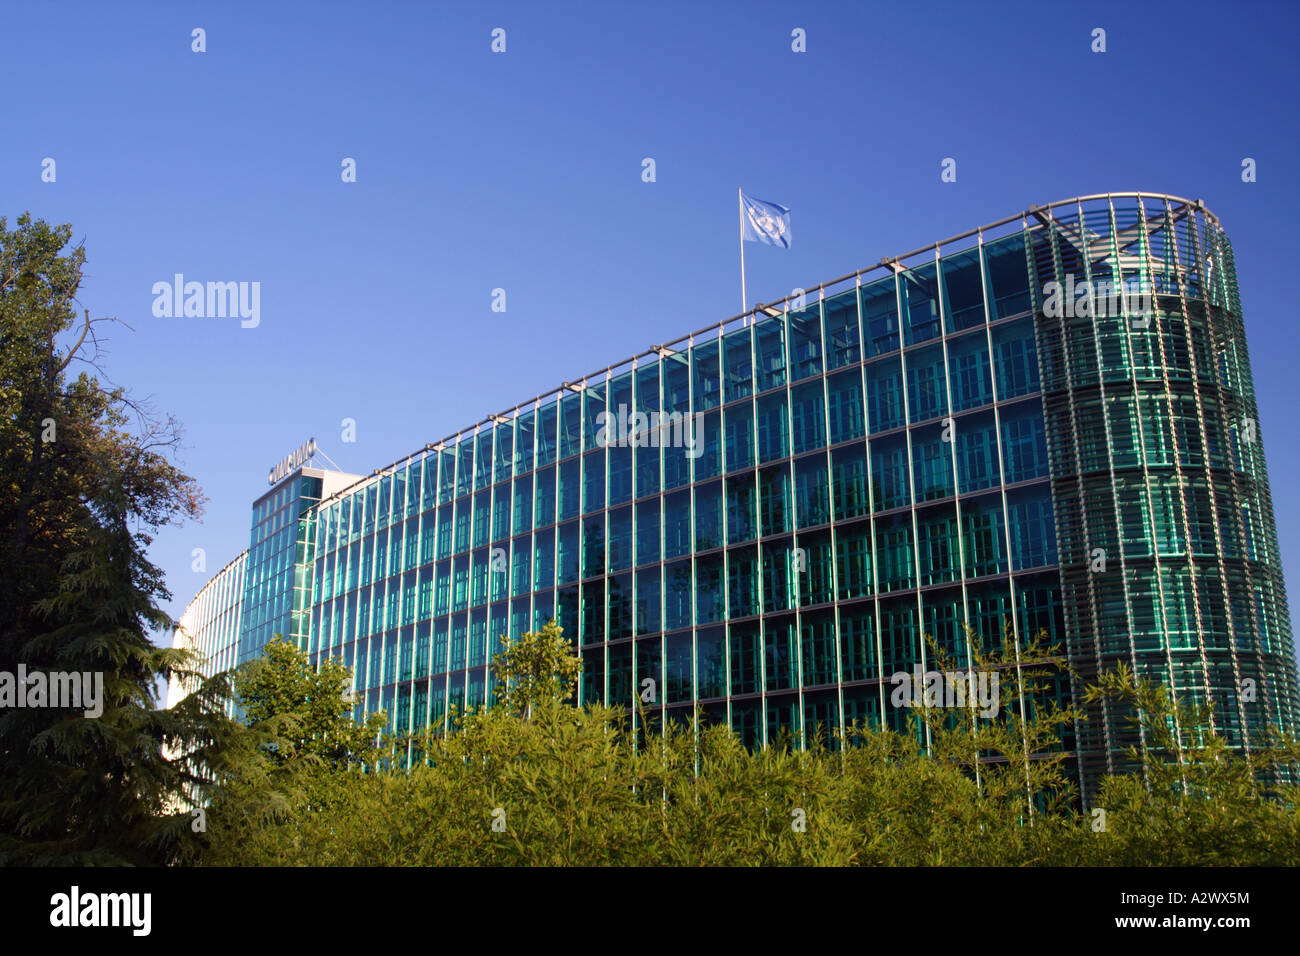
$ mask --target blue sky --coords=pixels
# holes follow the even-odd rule
[[[1207,200],[1234,242],[1289,593],[1300,600],[1300,509],[1292,492],[1300,460],[1291,423],[1298,356],[1293,283],[1300,237],[1288,214],[1297,207],[1297,5],[1286,3],[741,3],[6,4],[0,18],[9,95],[0,140],[0,214],[71,223],[89,251],[84,307],[130,324],[109,330],[107,372],[185,424],[183,464],[210,496],[205,521],[161,532],[150,554],[167,573],[175,616],[215,570],[247,546],[251,501],[265,489],[267,468],[311,436],[344,469],[364,473],[542,391],[739,312],[736,188],[792,207],[793,248],[746,247],[750,302],[770,300],[1041,203],[1099,191],[1148,190]],[[152,285],[181,272],[190,280],[260,282],[260,325],[244,329],[237,318],[155,318]],[[957,159],[957,183],[939,181],[942,158]],[[1241,182],[1242,158],[1257,160],[1258,182]],[[1107,52],[1090,52],[1093,28],[1106,29]],[[356,443],[341,442],[341,419],[356,419]],[[491,312],[491,290],[506,289],[507,312]],[[356,159],[357,182],[340,181],[343,158]],[[207,573],[190,570],[194,547],[206,549]],[[506,53],[490,51],[492,29],[506,30]],[[193,28],[206,30],[206,53],[191,52]],[[792,29],[806,30],[806,53],[791,51]],[[643,158],[656,160],[656,182],[641,181]],[[44,158],[56,160],[56,181],[41,181]]]

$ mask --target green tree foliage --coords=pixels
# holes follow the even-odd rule
[[[353,705],[349,698],[351,671],[340,663],[326,658],[318,669],[314,669],[303,652],[278,635],[265,646],[262,656],[247,663],[234,677],[236,693],[247,725],[265,735],[264,750],[276,769],[309,764],[340,770],[372,756],[376,740],[387,721],[383,714],[370,714],[363,726],[352,720]]]
[[[221,706],[231,690],[225,677],[200,683],[190,654],[154,646],[150,633],[175,626],[159,605],[170,598],[161,573],[144,555],[156,528],[200,514],[201,496],[193,481],[169,461],[180,435],[172,419],[160,420],[120,388],[103,385],[97,376],[97,326],[104,321],[78,316],[77,294],[86,257],[81,246],[65,252],[72,232],[23,215],[11,231],[0,217],[0,671],[56,671],[103,675],[103,713],[93,718],[74,708],[6,708],[0,712],[0,863],[160,864],[188,859],[201,849],[185,808],[188,797],[202,798],[240,758],[241,727],[225,718]],[[158,706],[158,685],[174,675],[195,680],[195,693],[172,711]]]
[[[938,760],[961,766],[974,779],[979,796],[1031,818],[1039,810],[1062,811],[1072,802],[1073,792],[1060,739],[1067,727],[1084,718],[1082,709],[1059,704],[1052,690],[1066,670],[1062,648],[1048,645],[1040,634],[1021,645],[1016,640],[1008,618],[1001,646],[984,649],[974,631],[967,626],[965,662],[927,638],[932,651],[931,668],[943,674],[997,675],[997,712],[991,716],[981,715],[977,702],[969,698],[965,707],[919,707],[915,714],[929,741],[929,754]]]
[[[284,826],[303,816],[314,819],[335,818],[344,813],[357,789],[365,784],[362,771],[380,766],[379,737],[387,721],[384,713],[370,714],[361,725],[352,720],[351,671],[339,662],[326,659],[317,670],[297,646],[278,635],[265,646],[262,656],[239,667],[233,678],[237,704],[249,729],[255,755],[225,777],[223,787],[208,809],[207,860],[212,863],[235,862],[231,854],[256,855],[267,836],[282,835]]]
[[[1213,709],[1208,705],[1172,698],[1165,687],[1138,677],[1123,664],[1104,675],[1088,695],[1089,702],[1106,698],[1124,707],[1132,724],[1141,730],[1141,744],[1128,748],[1129,761],[1143,768],[1141,773],[1110,775],[1103,780],[1096,806],[1105,811],[1107,831],[1121,836],[1106,857],[1106,861],[1136,866],[1156,862],[1166,865],[1233,865],[1243,861],[1271,865],[1295,865],[1300,858],[1300,814],[1296,811],[1300,788],[1278,784],[1278,779],[1293,779],[1300,768],[1300,748],[1295,740],[1278,737],[1244,757],[1231,751],[1222,737],[1211,732]]]
[[[501,639],[503,647],[493,658],[493,668],[498,677],[502,704],[510,713],[527,720],[531,719],[534,707],[543,700],[567,701],[574,698],[583,664],[553,618],[538,632],[526,632],[514,641],[503,635]]]
[[[336,767],[316,781],[317,800],[293,804],[277,817],[215,835],[210,863],[268,865],[1089,865],[1215,862],[1262,864],[1294,861],[1300,848],[1294,789],[1257,787],[1247,762],[1205,739],[1167,763],[1163,786],[1146,786],[1140,777],[1117,777],[1102,788],[1111,808],[1105,830],[1074,804],[1059,733],[1077,714],[1051,702],[1049,688],[1063,668],[1058,651],[1037,640],[988,652],[969,644],[968,668],[1001,668],[1005,679],[1002,707],[993,720],[953,709],[919,708],[907,733],[860,726],[826,746],[817,735],[805,751],[773,745],[750,753],[727,728],[694,722],[632,733],[626,713],[599,705],[570,705],[579,662],[556,627],[514,642],[516,657],[495,660],[500,707],[453,715],[451,731],[386,741],[379,752],[420,754],[410,767],[398,759],[368,773]],[[1134,709],[1158,725],[1169,706],[1159,687],[1128,692],[1122,674],[1097,692],[1129,696]],[[1281,746],[1267,757],[1277,767],[1297,765],[1296,750]],[[532,683],[506,687],[521,674],[535,675]]]

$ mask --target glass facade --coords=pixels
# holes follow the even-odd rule
[[[233,667],[237,664],[238,645],[242,629],[242,613],[244,604],[245,576],[248,552],[244,551],[214,576],[192,600],[182,615],[174,640],[174,647],[197,651],[203,664],[195,668],[210,676]],[[174,679],[168,687],[168,707],[173,706],[191,690]]]
[[[800,745],[856,721],[905,729],[909,711],[891,705],[889,676],[929,663],[923,633],[961,660],[969,651],[964,623],[987,646],[1041,632],[1064,645],[1083,679],[1119,659],[1216,708],[1219,729],[1244,748],[1266,727],[1296,727],[1295,664],[1230,248],[1213,217],[1187,201],[1133,194],[1057,203],[914,253],[651,351],[480,423],[321,500],[320,482],[296,472],[255,504],[239,659],[255,654],[273,632],[289,635],[314,659],[337,656],[354,669],[357,714],[385,709],[394,730],[445,726],[449,708],[491,704],[489,662],[502,634],[518,634],[556,618],[585,660],[580,697],[630,708],[639,697],[652,721],[701,719],[729,723],[751,747],[787,738]],[[1152,285],[1155,317],[1054,318],[1045,283],[1134,277]],[[1116,715],[1105,713],[1069,733],[1085,788],[1128,741]],[[1247,676],[1257,684],[1258,707],[1238,692]]]
[[[306,626],[311,596],[310,563],[315,531],[314,510],[321,496],[322,477],[300,470],[279,484],[254,504],[250,545],[248,552],[244,606],[237,658],[239,664],[259,655],[266,643],[277,633],[300,643],[306,636]]]
[[[1295,655],[1231,245],[1217,221],[1201,205],[1167,197],[1146,196],[1067,206],[1039,215],[1029,265],[1044,283],[1072,276],[1096,284],[1136,282],[1151,291],[1149,306],[1138,316],[1125,307],[1106,315],[1048,315],[1040,298],[1035,305],[1056,525],[1061,542],[1061,579],[1071,656],[1082,684],[1119,660],[1172,687],[1178,697],[1214,705],[1212,723],[1233,745],[1247,750],[1270,728],[1297,729]],[[1097,706],[1080,729],[1079,749],[1085,781],[1122,765],[1120,749],[1139,741],[1119,713]]]

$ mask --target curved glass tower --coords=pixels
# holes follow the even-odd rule
[[[750,745],[835,731],[854,721],[905,729],[910,710],[893,702],[893,676],[930,665],[926,634],[960,661],[969,651],[966,626],[986,645],[1043,632],[1065,647],[1079,679],[1059,693],[1079,698],[1086,682],[1119,660],[1215,709],[1214,727],[1242,750],[1256,745],[1267,729],[1296,730],[1296,667],[1231,250],[1217,221],[1200,203],[1154,194],[1120,193],[1055,202],[921,248],[646,351],[483,419],[363,478],[299,468],[257,500],[237,657],[255,654],[280,624],[315,660],[335,656],[354,668],[357,712],[386,710],[395,730],[445,725],[449,707],[491,703],[490,658],[501,634],[517,634],[557,618],[584,658],[581,698],[627,707],[645,696],[652,718],[727,721]],[[1067,737],[1086,800],[1129,742],[1121,715],[1099,708]]]
[[[1212,728],[1243,750],[1263,740],[1265,728],[1295,730],[1297,717],[1294,648],[1231,245],[1216,218],[1201,204],[1159,195],[1082,200],[1036,211],[1031,263],[1038,289],[1071,282],[1100,286],[1140,290],[1145,295],[1113,297],[1120,308],[1044,308],[1046,296],[1036,299],[1036,328],[1068,644],[1081,686],[1119,660],[1197,703],[1213,702]],[[1078,747],[1085,781],[1120,766],[1120,749],[1136,741],[1124,718],[1099,705],[1079,729]]]

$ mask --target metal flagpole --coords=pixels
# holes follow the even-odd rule
[[[740,255],[742,286],[742,314],[747,312],[747,302],[745,282],[744,241],[744,219],[742,189],[738,186],[738,211],[740,219]],[[747,325],[747,318],[745,318],[742,323]]]

